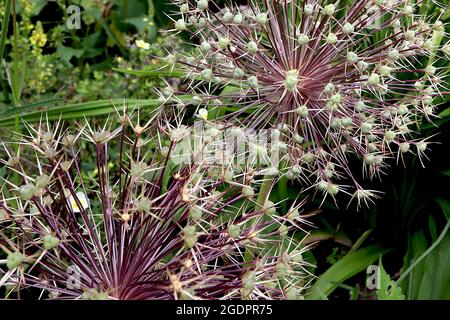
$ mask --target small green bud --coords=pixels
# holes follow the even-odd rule
[[[268,16],[267,13],[261,13],[257,15],[256,18],[257,23],[262,24],[260,25],[264,25],[266,24],[268,20]]]
[[[201,76],[202,76],[204,80],[209,81],[211,80],[213,75],[213,71],[210,69],[205,69],[201,71]]]
[[[363,61],[359,61],[357,64],[357,68],[362,72],[367,70],[369,66],[369,64],[367,62]]]
[[[372,73],[369,78],[368,80],[368,84],[373,85],[378,85],[380,82],[380,76],[376,73]]]
[[[389,59],[393,60],[391,61],[396,61],[400,58],[400,54],[398,50],[394,48],[395,49],[390,50],[388,54]]]
[[[326,38],[326,43],[329,44],[336,44],[338,40],[336,35],[334,33],[330,32]]]
[[[424,72],[429,76],[433,76],[435,74],[437,69],[433,65],[429,65],[425,68]]]
[[[240,237],[241,230],[239,225],[238,225],[233,224],[228,227],[228,232],[231,237],[236,240],[237,239],[241,238]]]
[[[175,29],[179,31],[187,30],[186,29],[186,24],[184,20],[185,19],[180,19],[175,22]]]
[[[380,67],[380,75],[383,76],[390,76],[392,71],[392,68],[388,66],[383,65],[383,66]]]
[[[308,111],[309,113],[307,106],[305,105],[301,105],[303,106],[299,106],[296,110],[296,113],[302,117],[305,118],[308,116]]]
[[[225,49],[226,48],[230,45],[231,41],[229,38],[224,37],[220,37],[218,41],[219,46],[221,49]]]
[[[138,163],[134,163],[131,165],[130,174],[133,177],[138,177],[142,176],[145,172],[147,168],[147,167],[146,163],[142,162]]]
[[[185,3],[181,5],[180,8],[180,12],[184,14],[188,13],[189,11],[189,5],[186,3]]]
[[[365,104],[363,101],[359,101],[355,106],[355,110],[358,112],[361,112],[365,110],[367,106]]]
[[[276,209],[275,205],[272,201],[268,200],[264,203],[263,209],[265,212],[266,213],[270,215],[275,215],[276,213]]]
[[[308,35],[301,33],[298,37],[298,41],[300,45],[305,45],[310,41],[310,37],[309,39]]]
[[[358,61],[358,57],[356,53],[351,51],[349,53],[348,51],[347,57],[347,61],[352,64],[356,63]]]
[[[311,16],[313,14],[313,10],[314,8],[312,4],[309,4],[305,5],[304,9],[304,13],[308,16]]]
[[[228,11],[226,11],[223,16],[223,20],[226,22],[229,22],[233,20],[234,16],[232,12]]]
[[[50,235],[46,235],[45,237],[44,235],[43,242],[44,247],[46,250],[50,250],[55,248],[59,245],[60,241],[57,237]]]
[[[256,89],[258,88],[258,80],[256,76],[250,76],[247,80],[247,81],[251,88]]]
[[[203,41],[200,46],[201,51],[205,53],[209,52],[211,50],[211,46],[207,41]]]
[[[297,144],[302,144],[304,142],[304,138],[298,134],[296,134],[298,133],[294,134],[293,138],[294,142],[299,143]]]
[[[368,133],[372,130],[373,126],[372,124],[367,122],[363,122],[361,125],[361,129],[362,133],[368,134],[366,133]]]
[[[409,31],[404,32],[404,36],[406,40],[410,41],[414,40],[416,36],[416,32],[413,30],[407,30]]]
[[[29,200],[35,196],[38,190],[37,189],[33,184],[29,183],[20,187],[19,191],[22,198],[22,199],[27,200]]]
[[[247,52],[250,53],[254,53],[258,52],[258,45],[255,41],[251,41],[247,43]]]
[[[332,16],[334,14],[335,10],[335,5],[333,4],[329,4],[324,7],[324,14],[330,16]]]
[[[253,188],[250,186],[245,186],[242,188],[242,192],[243,196],[248,197],[253,197],[255,193]]]
[[[396,133],[390,130],[386,131],[386,132],[384,136],[387,142],[392,142],[395,138],[396,137]]]
[[[200,10],[205,10],[208,6],[208,0],[198,0],[197,3],[197,8]]]
[[[339,187],[337,185],[330,183],[329,183],[327,187],[327,191],[331,196],[335,196],[339,191]]]
[[[337,93],[335,94],[334,95],[330,97],[330,102],[334,104],[340,104],[342,99],[341,94]]]
[[[10,270],[12,270],[16,268],[21,265],[24,261],[25,260],[25,256],[19,252],[13,252],[7,255],[7,268]]]
[[[50,177],[46,174],[42,174],[42,175],[37,177],[35,182],[38,189],[42,189],[47,187],[50,182]]]
[[[235,15],[233,19],[233,23],[236,24],[241,24],[243,21],[243,15],[240,13],[239,13]]]
[[[299,71],[295,69],[287,72],[285,80],[285,89],[293,93],[297,91],[297,87],[299,80]]]
[[[244,71],[241,68],[237,67],[236,67],[233,72],[233,77],[236,79],[242,79],[245,75]]]
[[[289,273],[289,269],[288,265],[283,262],[278,262],[276,265],[276,272],[277,276],[279,279],[283,279],[287,277]]]
[[[347,22],[347,24],[346,22],[342,28],[343,33],[348,35],[349,34],[353,33],[354,31],[354,26],[351,24]]]
[[[146,197],[142,197],[137,203],[137,211],[145,212],[149,212],[151,210],[152,204],[151,200]]]
[[[193,248],[197,242],[197,239],[196,230],[195,226],[186,226],[183,230],[184,237],[184,241],[185,245],[189,248]]]
[[[420,143],[419,141],[416,145],[418,151],[420,152],[424,152],[427,148],[428,144],[426,142],[422,141]]]
[[[200,207],[196,206],[192,206],[189,211],[189,215],[192,219],[197,220],[201,220],[202,216],[202,209]]]
[[[400,144],[400,151],[403,153],[405,153],[409,151],[410,149],[410,144],[406,142],[404,142]]]
[[[249,272],[242,277],[242,285],[245,290],[249,292],[251,292],[254,290],[256,283],[256,277],[254,273],[253,272]]]
[[[306,163],[312,163],[314,160],[314,155],[311,153],[309,152],[307,153],[301,157],[301,161],[305,162]]]
[[[289,300],[299,300],[298,289],[294,287],[289,287],[285,292],[286,298]]]
[[[283,224],[278,228],[278,234],[279,232],[280,236],[285,237],[288,233],[288,227]]]

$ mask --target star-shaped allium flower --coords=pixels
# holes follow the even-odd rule
[[[374,193],[363,188],[354,177],[348,162],[351,157],[362,159],[364,175],[371,177],[377,175],[386,167],[388,158],[402,159],[405,153],[415,153],[423,157],[428,144],[427,139],[417,139],[414,131],[423,119],[432,120],[436,110],[437,100],[448,93],[444,79],[446,71],[436,63],[442,40],[445,36],[445,27],[438,16],[428,17],[421,15],[421,3],[405,0],[324,1],[308,0],[266,0],[250,2],[249,7],[228,7],[221,9],[212,1],[180,1],[181,17],[175,24],[178,31],[186,31],[199,41],[193,53],[179,58],[179,62],[190,76],[192,90],[203,105],[214,108],[220,98],[220,108],[225,108],[227,119],[237,120],[251,128],[276,128],[284,134],[282,138],[288,146],[288,177],[306,179],[320,191],[334,197],[340,190],[348,193],[359,202],[368,200]],[[226,85],[236,89],[227,91],[219,96],[217,92]]]

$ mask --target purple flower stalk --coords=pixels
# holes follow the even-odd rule
[[[251,128],[277,128],[283,132],[283,139],[288,145],[288,177],[310,181],[315,189],[333,197],[340,191],[347,193],[359,203],[370,201],[377,194],[361,186],[349,165],[349,159],[356,157],[363,161],[363,174],[371,178],[387,168],[389,158],[403,159],[405,154],[416,153],[421,159],[428,147],[428,139],[417,139],[414,133],[423,119],[432,120],[436,113],[436,99],[449,93],[444,80],[446,71],[436,67],[437,51],[441,49],[448,54],[448,45],[441,47],[440,43],[445,35],[444,26],[438,17],[426,17],[417,13],[422,3],[408,0],[319,1],[313,0],[278,0],[250,1],[249,7],[236,7],[231,5],[222,10],[212,1],[179,1],[181,18],[175,22],[175,30],[187,32],[199,42],[194,52],[178,59],[178,63],[188,74],[192,92],[198,95],[196,101],[211,109],[219,105],[234,110],[226,115],[227,119],[238,121]],[[214,93],[226,86],[236,88],[218,96]]]

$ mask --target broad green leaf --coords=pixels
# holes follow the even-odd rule
[[[365,270],[382,255],[390,250],[385,248],[378,244],[368,246],[348,254],[329,268],[326,272],[319,276],[313,285],[309,288],[305,297],[310,300],[316,300],[321,298],[321,296],[328,296],[337,288],[337,284],[342,283],[348,279]]]
[[[57,53],[58,53],[62,61],[66,62],[66,63],[70,64],[70,60],[74,57],[79,58],[83,55],[84,51],[83,49],[76,49],[69,47],[63,46],[65,45],[59,45],[57,49]]]
[[[376,294],[378,300],[404,300],[405,296],[402,291],[401,287],[397,286],[396,282],[392,280],[383,267],[381,260],[381,256],[379,260],[378,271],[379,289],[377,289]]]

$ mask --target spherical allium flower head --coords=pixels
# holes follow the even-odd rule
[[[359,202],[366,200],[375,194],[363,188],[354,177],[348,164],[349,158],[355,156],[363,161],[363,173],[371,178],[384,170],[390,158],[402,159],[405,153],[415,153],[422,157],[427,147],[427,139],[419,140],[413,137],[414,129],[423,119],[432,120],[436,110],[436,98],[448,93],[443,80],[446,70],[436,67],[437,53],[442,39],[445,35],[444,26],[438,17],[425,17],[418,13],[420,4],[407,0],[322,1],[316,0],[254,0],[248,8],[229,6],[221,11],[214,2],[183,1],[182,20],[186,22],[186,31],[199,41],[198,51],[179,59],[180,66],[185,69],[191,80],[191,91],[209,90],[207,94],[198,92],[201,102],[210,108],[217,106],[215,92],[226,86],[237,89],[228,90],[220,95],[221,107],[236,111],[227,114],[228,119],[238,119],[251,128],[282,128],[284,141],[288,144],[288,164],[301,167],[303,178],[313,182],[314,188],[334,197],[340,190],[348,193]]]
[[[100,126],[86,122],[75,135],[62,129],[63,125],[40,124],[37,128],[27,124],[28,133],[20,137],[18,154],[15,158],[7,145],[3,146],[12,161],[0,160],[9,169],[4,178],[8,182],[0,187],[0,247],[7,255],[7,264],[0,267],[1,282],[19,289],[34,287],[43,289],[42,298],[80,299],[293,299],[307,286],[307,262],[300,257],[308,248],[298,242],[296,232],[304,221],[296,204],[287,214],[277,213],[278,205],[258,196],[258,184],[253,174],[244,170],[234,171],[226,165],[210,167],[199,161],[175,162],[176,145],[190,137],[188,128],[166,115],[156,122],[154,117],[144,124],[125,113],[118,119],[113,119]],[[89,167],[90,162],[96,164],[95,169]],[[9,236],[14,233],[14,242]]]

